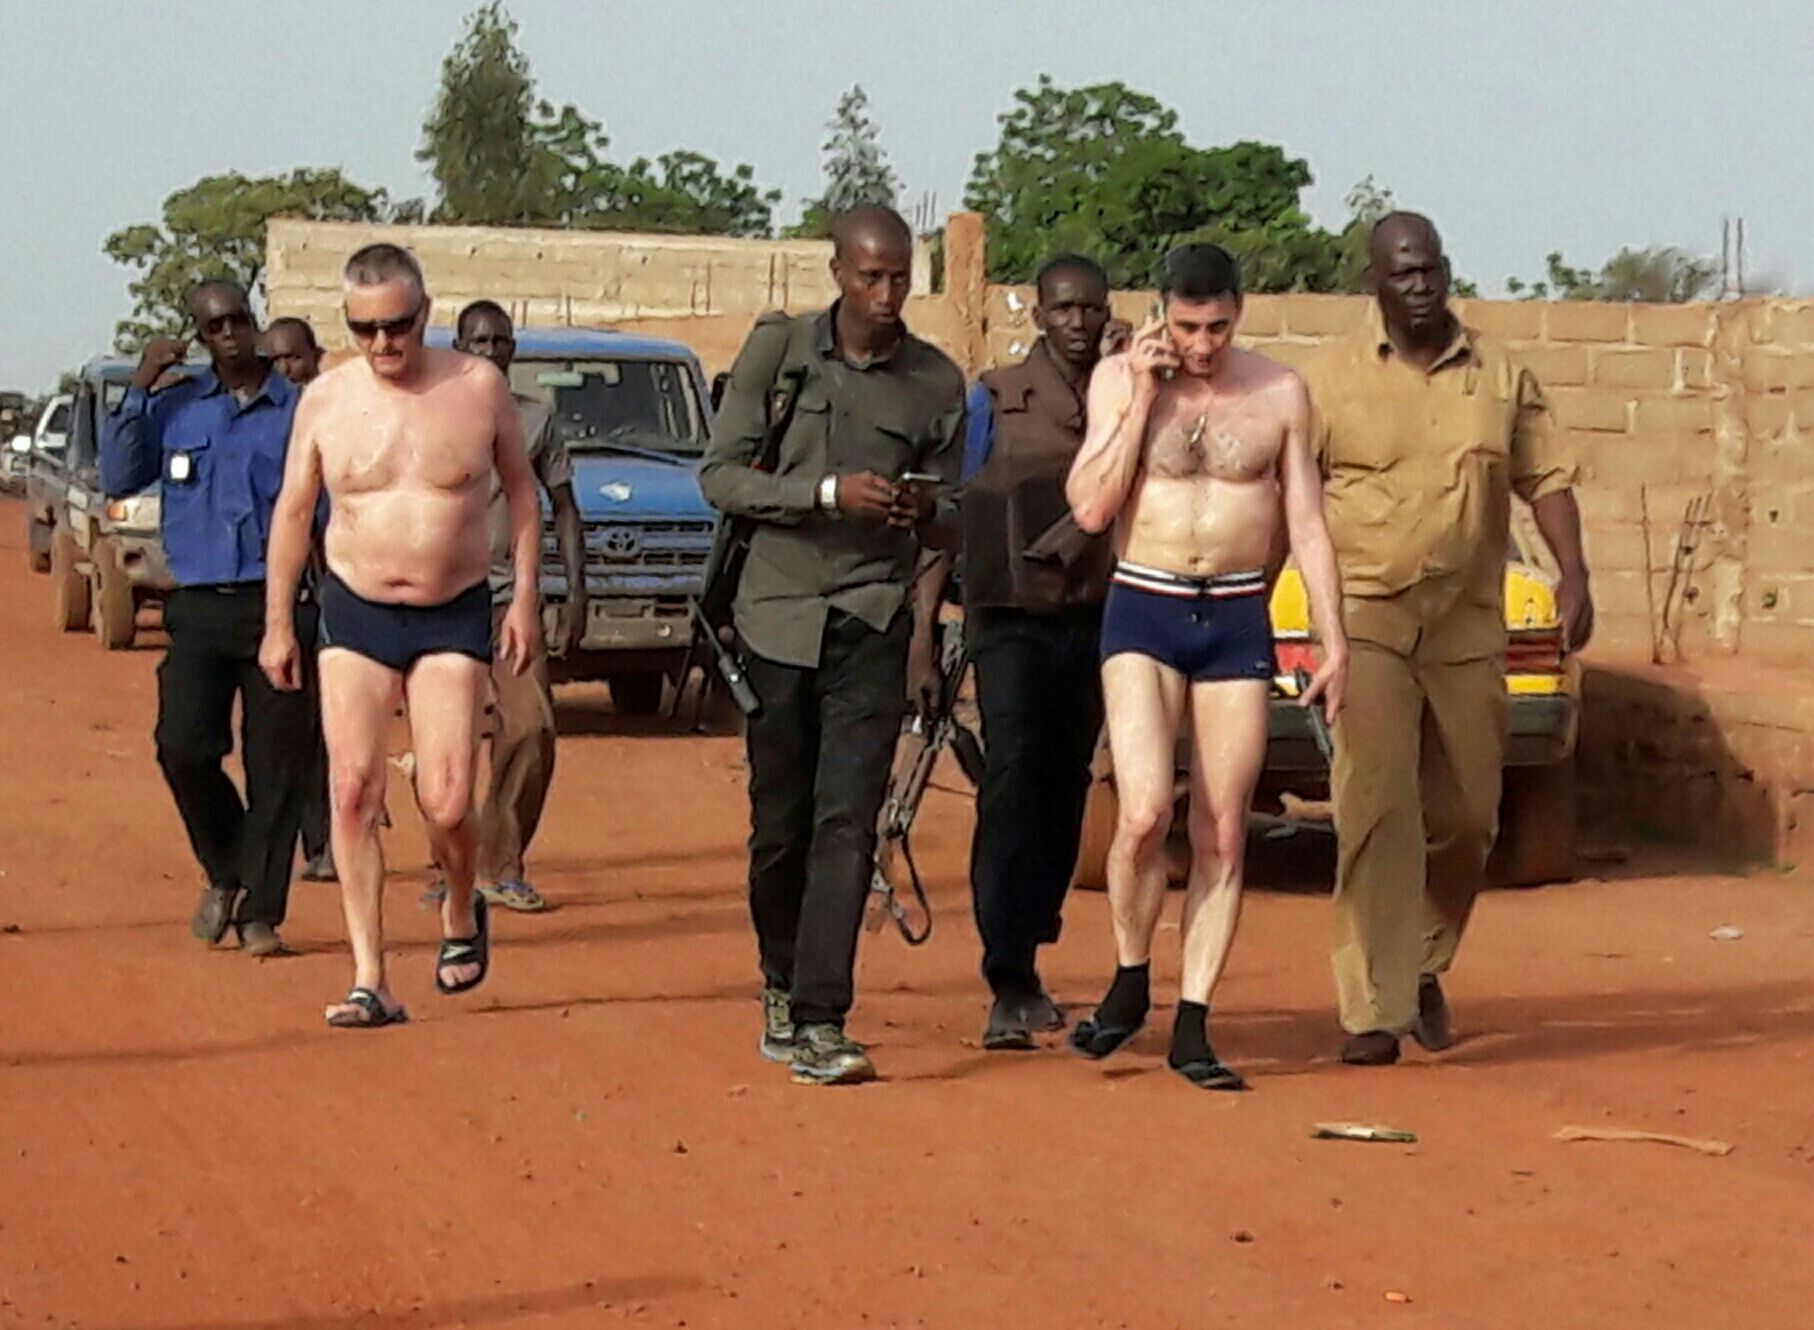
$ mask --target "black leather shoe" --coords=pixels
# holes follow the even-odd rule
[[[1063,1029],[1067,1023],[1063,1014],[1046,990],[1040,988],[1032,995],[1023,999],[1020,1004],[1020,1017],[1029,1030],[1036,1032],[1053,1032]]]
[[[241,949],[247,955],[253,957],[266,957],[282,954],[286,948],[276,928],[267,922],[255,921],[237,925]]]
[[[1023,1016],[1024,1000],[1004,995],[996,997],[992,1004],[986,1027],[981,1040],[983,1048],[991,1050],[1028,1050],[1035,1046],[1031,1030]]]
[[[1380,1066],[1393,1064],[1399,1059],[1399,1037],[1388,1031],[1377,1030],[1349,1036],[1342,1047],[1341,1061],[1350,1065],[1369,1066]]]
[[[192,934],[209,945],[217,944],[224,936],[230,925],[238,893],[238,889],[209,887],[203,890],[198,900],[191,922]]]
[[[1418,1016],[1410,1031],[1411,1036],[1426,1050],[1439,1052],[1450,1048],[1454,1042],[1450,1010],[1438,979],[1436,975],[1425,975],[1420,978],[1418,997]]]

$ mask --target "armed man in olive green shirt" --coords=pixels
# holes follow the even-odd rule
[[[832,271],[841,295],[828,311],[796,318],[773,313],[760,319],[734,364],[700,475],[705,497],[726,515],[756,520],[733,609],[748,679],[760,703],[747,728],[752,816],[750,898],[764,984],[763,1056],[792,1065],[795,1081],[824,1085],[870,1079],[875,1068],[843,1028],[853,997],[853,969],[880,813],[905,704],[911,612],[907,594],[939,489],[956,481],[962,457],[965,381],[951,360],[907,331],[900,318],[911,284],[912,232],[893,210],[863,206],[834,220]],[[755,467],[778,398],[792,403],[772,470]]]
[[[1578,650],[1592,634],[1593,610],[1574,494],[1576,462],[1557,433],[1536,380],[1498,342],[1460,324],[1448,307],[1449,267],[1433,224],[1416,214],[1394,213],[1379,221],[1371,236],[1370,271],[1376,302],[1362,331],[1324,348],[1306,369],[1318,410],[1327,525],[1336,545],[1351,654],[1347,704],[1336,723],[1332,791],[1339,844],[1334,960],[1347,1062],[1366,1066],[1394,1062],[1405,1032],[1431,1050],[1450,1046],[1450,1016],[1438,977],[1448,969],[1480,886],[1496,826],[1506,739],[1504,584],[1512,491],[1528,502],[1562,575],[1557,590],[1566,650]]]

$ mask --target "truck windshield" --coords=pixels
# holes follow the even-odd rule
[[[705,418],[691,373],[683,362],[651,359],[621,359],[617,360],[547,361],[517,360],[510,372],[513,389],[550,405],[558,435],[572,453],[626,447],[697,457],[704,452]]]

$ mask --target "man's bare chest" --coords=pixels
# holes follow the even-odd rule
[[[409,489],[460,492],[489,484],[494,465],[495,423],[488,405],[432,396],[403,403],[364,400],[350,402],[324,422],[322,454],[324,476],[331,492],[357,493],[385,489]]]
[[[1213,479],[1239,482],[1262,479],[1274,473],[1283,437],[1282,423],[1257,403],[1245,400],[1230,402],[1172,397],[1158,402],[1148,420],[1144,462],[1148,474],[1165,479]]]

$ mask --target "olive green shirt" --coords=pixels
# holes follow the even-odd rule
[[[1458,323],[1450,344],[1426,372],[1404,360],[1392,346],[1375,303],[1358,332],[1325,345],[1303,366],[1319,418],[1315,442],[1324,482],[1324,511],[1341,573],[1350,638],[1397,643],[1415,637],[1419,615],[1400,614],[1397,607],[1446,605],[1478,622],[1478,650],[1490,653],[1503,629],[1503,587],[1512,493],[1529,502],[1575,486],[1578,472],[1572,450],[1555,426],[1537,380],[1500,341]]]
[[[963,375],[943,353],[905,330],[893,350],[859,366],[845,359],[835,347],[835,307],[797,319],[777,312],[759,318],[732,368],[699,476],[706,499],[723,513],[757,521],[733,608],[737,631],[754,652],[777,663],[816,667],[826,622],[833,609],[858,618],[878,631],[886,631],[903,606],[920,549],[919,535],[873,520],[819,512],[815,499],[823,477],[871,471],[891,480],[908,471],[931,472],[955,486],[961,468],[965,393]],[[795,407],[772,472],[754,467],[766,434],[768,404],[784,367],[804,369]]]

